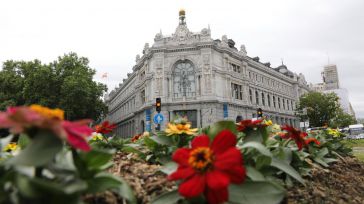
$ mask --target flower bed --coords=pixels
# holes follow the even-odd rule
[[[154,134],[142,133],[126,140],[116,136],[108,137],[115,126],[106,122],[96,126],[94,131],[85,125],[86,121],[71,122],[63,120],[63,112],[39,106],[11,108],[6,112],[0,113],[0,128],[9,128],[12,133],[18,134],[1,140],[2,149],[0,167],[1,176],[0,203],[38,203],[57,202],[78,203],[82,201],[90,203],[178,203],[249,203],[312,202],[331,201],[336,192],[334,188],[347,187],[349,183],[342,182],[340,186],[333,178],[350,178],[350,173],[342,172],[339,167],[345,167],[350,172],[355,166],[355,161],[348,159],[351,154],[351,149],[343,146],[340,132],[331,129],[311,132],[302,132],[290,126],[280,126],[264,120],[246,120],[236,124],[231,121],[222,121],[201,129],[192,129],[187,119],[179,118],[167,125],[167,129]],[[363,189],[359,183],[353,194],[346,193],[336,201],[359,203],[364,199],[357,193]],[[352,183],[362,181],[362,164],[357,163],[357,177]],[[331,180],[323,180],[324,176]]]

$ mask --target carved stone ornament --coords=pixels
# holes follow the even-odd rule
[[[173,35],[174,41],[176,41],[182,44],[191,39],[192,38],[192,34],[189,30],[186,25],[179,25],[176,29],[175,33]]]
[[[137,54],[135,60],[135,62],[138,62],[140,60],[140,56],[141,55]]]
[[[163,60],[159,59],[157,60],[156,60],[154,64],[155,68],[162,68],[162,61]]]
[[[147,54],[148,53],[150,48],[149,47],[149,43],[145,43],[143,51],[143,54]]]
[[[239,52],[244,56],[248,55],[247,54],[246,48],[244,44],[242,44],[240,48],[240,51]]]
[[[210,56],[208,55],[203,55],[202,59],[203,57],[203,61],[204,65],[206,65],[210,64]]]
[[[228,47],[228,39],[226,35],[223,35],[222,38],[221,45],[225,47]]]

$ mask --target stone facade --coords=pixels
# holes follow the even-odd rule
[[[131,136],[149,129],[154,130],[153,117],[155,113],[155,101],[158,96],[162,99],[162,113],[166,120],[162,125],[163,129],[167,120],[172,120],[175,115],[187,115],[195,127],[204,127],[217,121],[226,119],[235,120],[239,115],[244,119],[255,118],[257,108],[262,108],[265,116],[280,124],[286,123],[297,126],[298,120],[294,114],[296,103],[300,95],[306,93],[309,89],[303,75],[298,75],[288,70],[286,66],[282,65],[276,68],[271,68],[269,63],[260,63],[258,57],[252,58],[248,56],[245,46],[241,45],[239,51],[235,46],[235,42],[224,35],[221,39],[212,40],[210,28],[205,28],[198,32],[190,32],[186,24],[184,15],[180,15],[180,23],[172,35],[166,36],[161,33],[156,34],[153,45],[146,44],[143,50],[143,56],[136,56],[136,64],[127,78],[114,90],[106,98],[109,109],[108,120],[117,124],[116,134],[126,137]]]

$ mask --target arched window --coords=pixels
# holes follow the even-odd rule
[[[263,92],[261,93],[262,101],[262,105],[265,106],[265,96]]]
[[[269,94],[267,95],[268,101],[268,106],[271,107],[271,99]]]
[[[258,91],[255,91],[256,100],[256,104],[259,105],[259,96]]]
[[[182,60],[184,61],[178,61],[175,65],[173,73],[173,84],[174,98],[180,98],[185,97],[189,98],[191,97],[195,97],[196,93],[195,72],[195,70],[194,66],[191,61],[186,60]]]

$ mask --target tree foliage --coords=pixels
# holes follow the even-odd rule
[[[333,127],[348,127],[349,125],[356,124],[357,122],[355,118],[351,115],[347,113],[346,113],[340,109],[337,114],[335,118],[331,121],[330,126]]]
[[[39,60],[27,61],[14,61],[10,60],[3,63],[3,68],[0,72],[0,110],[4,110],[8,106],[38,104],[53,108],[60,108],[65,110],[66,119],[71,120],[86,118],[91,118],[95,120],[99,119],[104,114],[106,114],[107,108],[101,98],[103,94],[107,89],[106,85],[93,81],[93,77],[96,72],[94,69],[90,68],[88,59],[83,57],[78,57],[76,53],[69,53],[48,64],[42,64]]]
[[[328,125],[338,114],[341,110],[339,103],[339,97],[334,93],[328,93],[310,92],[300,97],[300,99],[296,111],[301,120],[309,120],[310,126],[317,127]]]

